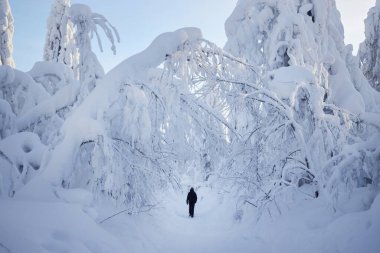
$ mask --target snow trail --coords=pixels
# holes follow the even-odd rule
[[[173,252],[242,252],[250,252],[248,235],[242,234],[242,227],[238,222],[234,221],[233,216],[235,206],[230,204],[219,194],[211,188],[202,187],[196,190],[198,197],[198,201],[195,207],[195,214],[193,219],[188,216],[188,206],[185,204],[187,192],[175,193],[168,194],[160,207],[149,214],[144,214],[135,216],[121,215],[104,223],[104,228],[122,240],[125,244],[126,249],[130,252],[164,252],[168,253]]]
[[[133,253],[154,252],[161,253],[208,253],[255,252],[266,253],[289,252],[331,253],[342,252],[359,252],[364,240],[365,248],[363,252],[375,253],[380,246],[374,237],[380,232],[380,221],[377,214],[380,207],[380,197],[369,211],[346,214],[335,213],[326,204],[326,200],[322,198],[315,200],[308,198],[301,194],[296,195],[293,204],[282,206],[282,214],[263,215],[258,223],[254,217],[257,210],[250,207],[240,220],[236,216],[236,199],[228,193],[224,194],[215,188],[205,187],[195,188],[198,197],[198,201],[195,207],[195,216],[192,220],[188,215],[188,207],[185,202],[188,191],[164,193],[159,207],[150,212],[137,215],[120,215],[102,224],[103,228],[119,239],[127,251]]]

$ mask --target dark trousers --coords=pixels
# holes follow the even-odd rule
[[[194,209],[195,203],[189,203],[189,216],[194,217]]]

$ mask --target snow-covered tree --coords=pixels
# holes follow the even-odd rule
[[[95,34],[101,51],[103,50],[102,45],[98,31],[98,26],[102,29],[111,43],[111,49],[115,55],[116,51],[115,40],[119,41],[119,36],[117,31],[108,21],[104,16],[92,12],[89,6],[81,4],[73,4],[70,8],[69,12],[70,20],[74,25],[75,31],[75,43],[79,53],[79,63],[75,70],[82,84],[82,89],[85,95],[95,87],[96,80],[104,76],[104,71],[96,56],[91,49],[91,37]]]
[[[7,65],[15,68],[15,64],[12,56],[13,48],[13,37],[14,29],[13,22],[14,22],[10,6],[8,0],[0,0],[0,65]]]
[[[377,131],[370,122],[356,115],[361,113],[378,111],[379,97],[359,74],[359,70],[352,57],[352,51],[344,45],[343,39],[344,35],[339,13],[333,1],[318,0],[290,1],[275,0],[271,1],[255,0],[240,0],[226,24],[226,31],[228,39],[225,49],[238,57],[245,58],[247,62],[260,70],[251,74],[251,79],[247,81],[234,80],[235,88],[245,88],[244,94],[246,111],[251,111],[256,115],[247,121],[240,119],[246,126],[248,139],[241,144],[237,144],[237,148],[233,156],[239,153],[240,159],[231,159],[228,174],[234,178],[244,178],[244,189],[255,189],[255,198],[262,196],[261,200],[273,200],[270,194],[285,186],[297,187],[306,183],[315,185],[315,190],[319,190],[330,196],[336,196],[340,186],[345,185],[344,181],[326,181],[326,172],[334,169],[338,176],[344,173],[339,165],[359,158],[351,153],[340,157],[345,147],[353,142],[365,143],[372,138],[377,138]],[[344,179],[353,182],[350,186],[351,190],[365,182],[364,178],[377,179],[376,168],[372,167],[369,172],[367,166],[352,166],[345,167],[351,174],[345,173]],[[363,151],[366,162],[376,159],[376,155],[369,153],[370,145],[366,148],[363,143]],[[337,162],[334,157],[342,159]],[[336,163],[328,163],[332,159]],[[363,185],[371,186],[368,182]]]
[[[360,45],[358,55],[360,59],[360,66],[364,74],[374,88],[378,91],[380,91],[380,1],[376,0],[376,5],[369,10],[368,15],[365,21],[365,40]]]
[[[75,46],[74,35],[74,28],[72,22],[69,21],[69,16],[70,0],[57,0],[52,4],[50,15],[48,19],[48,23],[47,32],[44,50],[44,60],[63,63],[67,65],[72,68],[76,67],[78,63],[78,55],[77,50]]]

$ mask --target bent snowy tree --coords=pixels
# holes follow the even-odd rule
[[[87,93],[94,88],[96,80],[104,76],[104,71],[96,56],[91,49],[91,39],[95,33],[101,51],[103,50],[102,45],[98,31],[98,26],[103,29],[107,37],[111,43],[111,49],[115,55],[116,51],[115,40],[119,41],[119,36],[117,31],[108,21],[104,16],[92,12],[89,6],[81,4],[73,4],[69,10],[70,21],[74,24],[75,32],[75,42],[79,55],[79,62],[77,67],[75,70],[84,88],[84,92]]]

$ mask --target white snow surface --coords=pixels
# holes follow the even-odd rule
[[[98,252],[129,252],[133,253],[154,252],[216,252],[221,253],[240,252],[261,252],[265,253],[288,252],[332,253],[336,252],[355,253],[359,252],[376,253],[380,248],[380,243],[376,236],[380,233],[380,196],[376,198],[369,210],[352,213],[334,212],[326,203],[323,198],[313,200],[300,193],[293,194],[293,201],[286,204],[280,204],[281,212],[264,213],[258,222],[254,217],[255,207],[248,205],[238,208],[233,197],[226,192],[205,186],[195,187],[199,198],[195,208],[195,217],[191,220],[185,202],[187,191],[160,193],[159,202],[151,211],[130,214],[126,212],[100,223],[100,222],[118,211],[106,204],[95,207],[99,215],[94,217],[94,208],[88,202],[79,200],[75,203],[63,201],[47,202],[34,202],[19,200],[1,199],[0,220],[1,227],[0,232],[0,251],[17,253],[28,252],[32,253],[51,252]],[[68,196],[86,196],[74,189]]]

